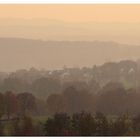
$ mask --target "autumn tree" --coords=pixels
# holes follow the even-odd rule
[[[5,108],[5,112],[7,116],[8,120],[9,120],[11,115],[14,114],[18,113],[17,112],[18,107],[17,109],[17,107],[18,103],[17,105],[17,100],[16,96],[13,92],[9,91],[7,91],[4,95],[4,100]]]
[[[21,93],[17,95],[18,103],[18,108],[19,106],[18,112],[19,110],[19,115],[25,116],[26,115],[26,111],[35,111],[36,109],[36,100],[34,96],[30,93],[24,92],[25,93]]]
[[[4,96],[1,92],[0,95],[0,119],[4,113],[5,104],[4,100]]]

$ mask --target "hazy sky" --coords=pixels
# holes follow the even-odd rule
[[[56,5],[34,5],[30,4],[32,5],[0,5],[0,17],[3,18],[45,18],[56,19],[71,22],[87,22],[91,21],[100,22],[139,22],[140,20],[140,5],[107,5],[109,4],[101,5],[92,5],[94,4],[88,5],[60,5],[62,4]]]
[[[110,5],[106,4],[102,5],[84,5],[86,4],[81,5],[77,4],[72,5],[64,5],[60,4],[56,5],[35,5],[30,4],[26,5],[17,5],[13,4],[11,5],[0,5],[0,37],[15,37],[28,38],[48,40],[97,40],[110,41],[114,41],[122,43],[135,44],[140,44],[140,38],[139,40],[140,30],[140,5]]]

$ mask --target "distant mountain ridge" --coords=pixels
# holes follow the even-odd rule
[[[112,41],[100,41],[96,40],[92,41],[68,41],[70,40],[65,41],[61,40],[63,41],[48,40],[44,41],[46,40],[37,39],[39,40],[35,39],[19,38],[4,38],[0,37],[0,44],[1,46],[3,42],[5,46],[6,45],[10,45],[15,44],[13,45],[17,44],[19,45],[19,43],[24,43],[27,45],[31,45],[33,43],[38,43],[35,45],[40,45],[44,46],[51,45],[57,46],[62,45],[66,45],[71,46],[76,44],[76,45],[81,46],[90,45],[88,46],[97,45],[105,46],[102,44],[104,44],[114,47],[112,46],[116,46],[120,45],[119,43]],[[120,44],[125,46],[127,44]],[[21,45],[23,44],[20,44]]]
[[[118,61],[128,59],[135,60],[140,58],[140,47],[138,46],[133,45],[121,44],[115,42],[107,41],[109,42],[99,41],[47,41],[30,39],[18,38],[0,38],[0,61],[1,69],[0,71],[12,71],[17,69],[34,67],[38,68],[53,69],[61,68],[65,65],[72,67],[74,66],[75,67],[92,66],[96,64],[102,64],[109,61]]]

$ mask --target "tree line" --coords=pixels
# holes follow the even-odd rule
[[[126,114],[119,116],[110,118],[99,112],[98,112],[93,115],[90,114],[92,113],[82,112],[80,113],[75,113],[70,116],[68,114],[64,113],[55,114],[53,117],[47,119],[46,124],[45,122],[44,134],[48,136],[139,136],[140,134],[140,116],[131,117]]]
[[[139,105],[140,107],[140,89],[133,88],[129,88],[129,89],[124,88],[123,84],[118,82],[110,82],[96,91],[96,94],[93,94],[83,86],[81,86],[85,84],[80,84],[80,82],[74,82],[74,86],[69,86],[63,89],[64,90],[60,93],[56,93],[52,94],[45,98],[40,98],[36,96],[35,97],[33,93],[26,92],[20,93],[15,93],[11,91],[8,91],[4,93],[0,93],[0,119],[8,119],[18,117],[23,117],[27,115],[25,114],[28,114],[36,116],[51,116],[57,113],[65,112],[71,115],[71,114],[83,111],[90,112],[90,113],[101,112],[105,114],[106,115],[121,115],[125,113],[129,114],[130,115],[136,115],[140,114]]]
[[[104,86],[109,82],[113,81],[114,82],[121,82],[124,86],[126,88],[136,88],[140,87],[140,65],[139,61],[125,60],[123,60],[119,62],[108,62],[101,65],[95,65],[92,67],[83,67],[81,68],[77,67],[69,68],[65,66],[62,69],[58,70],[40,70],[33,68],[32,68],[28,70],[24,69],[16,70],[18,71],[8,73],[4,72],[0,72],[0,91],[2,92],[6,92],[7,90],[11,90],[16,93],[27,92],[33,93],[35,95],[44,98],[53,93],[61,93],[65,87],[69,84],[74,84],[74,82],[80,81],[84,87],[88,89],[93,95],[97,91],[99,87],[103,87]]]
[[[71,114],[82,111],[86,111],[92,113],[98,112],[98,111],[103,113],[106,115],[121,115],[125,113],[127,113],[130,115],[136,115],[140,114],[139,105],[140,107],[140,89],[133,89],[135,88],[125,89],[124,87],[121,83],[111,82],[100,88],[96,94],[91,94],[88,90],[82,89],[78,89],[74,86],[68,87],[60,94],[51,94],[47,99],[47,109],[48,113],[54,115],[52,114],[63,112],[67,112],[65,113]]]
[[[5,124],[2,122],[0,122],[0,135],[3,136],[55,136],[140,136],[140,116],[138,115],[133,117],[127,114],[122,114],[124,115],[114,117],[112,116],[107,116],[102,113],[98,112],[94,114],[89,113],[84,111],[82,112],[76,113],[69,115],[66,113],[57,113],[50,117],[46,118],[44,122],[40,123],[41,122],[37,122],[31,117],[27,116],[21,119],[17,120],[13,120],[9,121]]]
[[[30,93],[22,93],[16,94],[10,91],[5,92],[4,94],[0,93],[0,121],[2,121],[7,120],[7,121],[13,118],[24,118],[24,116],[27,116],[25,115],[30,113],[33,114],[37,111],[36,108],[37,110],[36,104],[36,100],[34,96]]]

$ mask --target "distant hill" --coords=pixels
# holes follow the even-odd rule
[[[68,67],[79,66],[92,66],[96,64],[103,64],[104,62],[113,61],[117,61],[127,59],[139,59],[140,57],[140,46],[132,46],[124,44],[120,44],[115,42],[91,41],[46,41],[29,39],[15,38],[0,38],[0,63],[1,67],[0,71],[12,71],[16,69],[35,67],[37,68],[54,69],[61,68],[65,65],[70,66]]]

